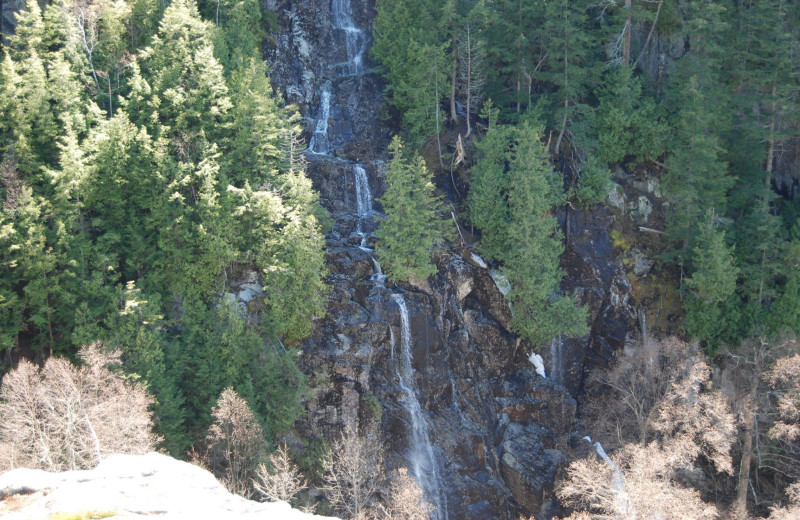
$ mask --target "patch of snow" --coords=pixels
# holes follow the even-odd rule
[[[505,276],[500,272],[495,270],[491,270],[490,273],[496,285],[501,293],[505,296],[510,292],[512,288],[511,284]]]
[[[488,268],[488,265],[482,257],[476,253],[472,252],[471,254],[471,258],[474,263],[480,267],[485,269]]]
[[[178,461],[162,454],[152,453],[145,455],[112,455],[105,459],[93,470],[52,473],[24,468],[12,470],[0,475],[0,497],[42,492],[43,496],[31,500],[21,508],[3,515],[4,520],[16,520],[85,514],[89,512],[102,512],[115,513],[114,519],[133,519],[157,517],[161,520],[204,519],[257,520],[271,519],[292,520],[337,520],[332,518],[303,513],[283,502],[259,503],[230,493],[210,472],[186,462]]]
[[[535,366],[535,370],[537,374],[546,379],[545,367],[543,358],[538,353],[532,352],[529,357],[529,361]]]

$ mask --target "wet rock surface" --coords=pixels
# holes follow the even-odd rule
[[[307,412],[296,426],[302,437],[336,439],[345,424],[380,427],[390,467],[411,467],[416,456],[412,430],[424,421],[443,498],[437,518],[464,519],[509,519],[541,512],[549,506],[554,476],[564,461],[560,451],[573,427],[577,394],[587,365],[601,363],[626,341],[635,318],[625,275],[615,267],[616,257],[608,232],[611,216],[602,210],[562,213],[561,222],[569,236],[563,261],[568,277],[562,288],[590,307],[592,333],[583,339],[563,341],[541,348],[549,378],[539,376],[527,357],[534,348],[510,332],[511,310],[488,266],[469,252],[444,252],[438,259],[439,274],[422,284],[396,286],[384,280],[372,255],[375,225],[381,209],[378,199],[385,190],[385,150],[391,131],[376,117],[382,107],[382,82],[371,70],[367,51],[360,67],[352,67],[353,55],[344,31],[333,26],[332,8],[342,8],[340,0],[267,1],[267,7],[277,12],[280,29],[267,49],[275,87],[302,110],[308,137],[314,139],[308,170],[323,204],[335,217],[334,229],[327,235],[330,294],[326,317],[317,322],[311,336],[302,344],[301,366],[311,377],[313,389],[306,401]],[[351,22],[369,35],[375,11],[373,0],[350,0]],[[402,366],[403,317],[397,297],[406,304],[412,381],[406,381]],[[363,168],[372,200],[371,209],[363,207],[363,186],[358,186],[356,167]],[[421,410],[412,418],[409,385]]]

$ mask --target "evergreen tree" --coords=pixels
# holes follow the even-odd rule
[[[535,75],[544,64],[548,53],[545,43],[548,32],[536,29],[543,26],[546,19],[545,10],[546,4],[542,2],[531,2],[516,0],[496,0],[486,6],[487,57],[492,64],[489,68],[487,93],[501,108],[509,110],[511,115],[518,117],[531,105]]]
[[[693,250],[692,264],[693,270],[691,277],[685,281],[688,291],[685,302],[687,314],[685,326],[691,336],[706,343],[711,354],[720,342],[739,337],[737,318],[736,305],[733,301],[739,271],[732,252],[725,242],[725,232],[716,229],[715,213],[709,209],[700,227],[697,243]]]
[[[586,23],[586,1],[556,0],[545,4],[545,30],[548,39],[545,44],[547,53],[545,61],[547,65],[544,71],[536,74],[539,78],[553,84],[556,89],[553,99],[557,107],[554,111],[556,116],[555,129],[558,133],[554,143],[555,154],[559,155],[561,144],[569,125],[579,117],[580,113],[590,111],[586,102],[588,86],[593,74],[590,57],[593,33],[588,30]]]
[[[736,180],[728,174],[728,166],[724,160],[725,149],[717,133],[720,117],[717,103],[718,99],[713,97],[712,86],[704,82],[702,77],[692,73],[679,87],[674,101],[680,104],[680,109],[673,123],[675,134],[668,148],[669,155],[665,163],[666,171],[664,183],[671,206],[668,215],[668,232],[670,237],[677,242],[676,255],[681,264],[685,262],[697,223],[710,208],[722,213],[726,205],[726,194]]]
[[[769,316],[772,327],[777,330],[786,329],[794,330],[796,333],[800,333],[800,224],[794,224],[794,237],[787,247],[782,259],[786,278],[782,291],[770,309]]]
[[[473,168],[469,202],[471,219],[482,232],[481,251],[503,263],[502,271],[511,284],[512,290],[508,296],[514,307],[513,329],[538,346],[561,334],[576,336],[586,333],[586,314],[584,309],[576,308],[573,299],[558,295],[559,285],[564,273],[559,266],[559,256],[564,250],[555,218],[549,213],[561,200],[558,179],[549,163],[547,151],[541,141],[541,130],[526,122],[518,127],[493,126],[479,147],[483,155]]]
[[[246,180],[256,187],[268,182],[274,182],[279,169],[285,168],[283,143],[290,137],[291,127],[289,120],[291,116],[290,110],[281,108],[271,86],[264,64],[255,60],[249,60],[244,66],[233,72],[230,82],[231,86],[230,93],[233,106],[231,111],[232,121],[230,136],[224,141],[225,151],[221,159],[222,173],[228,182],[241,188]]]
[[[415,146],[421,144],[424,139],[434,134],[438,135],[444,118],[440,113],[440,103],[446,92],[446,72],[449,61],[445,58],[449,43],[438,37],[434,3],[408,0],[394,1],[385,0],[379,2],[378,13],[373,28],[374,42],[370,52],[380,64],[380,69],[387,83],[386,90],[388,102],[401,113],[403,131]]]
[[[143,50],[138,61],[141,69],[141,78],[134,72],[131,82],[132,91],[126,104],[128,113],[134,123],[145,126],[156,139],[163,133],[169,140],[179,160],[200,162],[208,146],[221,140],[229,128],[231,103],[221,65],[214,56],[213,27],[201,19],[193,0],[176,0],[165,11],[151,46]]]
[[[138,128],[131,123],[125,111],[118,111],[113,118],[102,124],[90,137],[86,146],[93,154],[95,166],[85,195],[86,205],[90,208],[95,239],[95,254],[108,257],[108,264],[114,266],[124,280],[132,280],[151,274],[151,270],[161,252],[157,245],[158,236],[168,221],[166,191],[168,180],[165,175],[173,167],[165,151],[166,146],[163,140],[154,142],[144,128]]]
[[[449,228],[437,215],[442,209],[440,200],[435,196],[430,172],[427,168],[422,157],[417,154],[411,157],[406,156],[401,139],[395,136],[389,148],[391,159],[387,167],[387,189],[380,201],[386,213],[386,217],[381,220],[377,232],[378,240],[376,252],[390,280],[401,282],[412,280],[422,281],[439,271],[431,261],[434,250],[442,241]]]
[[[598,90],[599,105],[596,112],[597,154],[606,163],[622,163],[626,158],[631,158],[637,163],[657,159],[664,151],[667,129],[665,124],[659,118],[654,101],[642,92],[641,81],[634,76],[631,68],[621,65],[612,68],[606,72],[602,85]]]
[[[162,436],[161,446],[174,456],[182,456],[190,443],[183,428],[184,416],[183,401],[178,391],[177,381],[168,377],[165,350],[167,339],[165,332],[166,326],[163,317],[159,314],[160,306],[157,295],[142,295],[133,282],[128,282],[124,289],[120,287],[117,294],[119,301],[119,308],[108,316],[109,337],[105,342],[106,346],[121,353],[125,370],[142,378],[155,399],[153,407],[156,431]]]
[[[514,127],[493,125],[482,140],[475,145],[481,158],[471,170],[470,190],[468,196],[470,221],[482,231],[481,252],[490,257],[499,258],[504,254],[509,243],[506,229],[510,218],[507,197],[508,178],[507,173],[507,157],[513,149]]]

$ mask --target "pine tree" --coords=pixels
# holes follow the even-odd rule
[[[527,122],[518,127],[493,126],[478,149],[484,154],[472,170],[471,190],[469,195],[470,217],[482,232],[481,252],[503,263],[502,271],[511,284],[512,290],[508,296],[513,304],[514,316],[512,323],[514,330],[538,345],[544,343],[561,334],[576,336],[586,332],[586,311],[575,307],[573,299],[558,295],[559,285],[564,273],[559,266],[559,257],[563,250],[560,233],[551,211],[561,199],[557,178],[549,162],[547,151],[541,141],[541,130]]]
[[[448,229],[445,222],[436,215],[442,210],[440,201],[435,195],[430,172],[427,168],[422,157],[417,154],[411,157],[406,156],[401,139],[395,136],[389,148],[391,159],[387,167],[387,189],[380,201],[384,208],[386,215],[381,221],[376,233],[378,237],[376,252],[389,278],[394,281],[403,282],[411,280],[422,281],[439,271],[431,261],[434,250],[442,241]]]
[[[387,83],[386,89],[387,101],[401,113],[403,131],[414,146],[419,145],[426,138],[434,134],[438,137],[444,117],[440,112],[440,103],[447,91],[446,72],[451,61],[447,60],[446,53],[449,43],[438,36],[435,3],[404,0],[400,1],[379,1],[378,14],[373,27],[374,44],[371,49],[372,54],[380,64],[380,69]]]
[[[92,153],[94,166],[86,194],[86,206],[90,208],[95,256],[113,268],[122,281],[138,280],[140,286],[150,292],[162,289],[148,284],[160,277],[153,272],[166,252],[158,246],[161,233],[172,223],[168,187],[169,173],[175,169],[174,161],[167,155],[164,139],[153,141],[144,128],[138,128],[130,122],[125,111],[120,110],[109,120],[100,125],[89,137],[86,147]]]
[[[486,11],[487,55],[493,66],[489,67],[487,95],[497,102],[499,107],[511,111],[511,115],[517,117],[531,105],[535,75],[543,66],[548,53],[545,43],[548,32],[535,29],[543,26],[546,20],[545,3],[514,0],[499,0],[489,4]]]
[[[693,268],[691,277],[685,281],[688,292],[684,305],[687,312],[685,326],[688,333],[693,337],[706,343],[712,353],[720,341],[738,337],[736,303],[731,301],[735,294],[739,271],[732,252],[725,242],[725,232],[716,229],[715,213],[709,209],[700,227],[697,243],[693,250],[692,262]]]
[[[155,399],[153,407],[156,432],[162,437],[161,446],[174,456],[179,456],[185,453],[189,443],[183,428],[184,416],[183,401],[178,391],[177,381],[168,378],[165,350],[167,342],[165,320],[159,313],[160,303],[157,294],[143,295],[133,282],[128,282],[124,288],[120,287],[117,293],[119,306],[108,318],[109,338],[104,342],[109,348],[120,352],[126,373],[135,374],[143,379]]]
[[[631,68],[621,65],[613,67],[605,74],[603,83],[598,90],[599,105],[596,112],[597,154],[605,163],[622,163],[626,158],[631,158],[637,163],[657,159],[664,151],[668,128],[659,117],[654,101],[648,95],[643,95],[641,81],[634,76]]]
[[[691,43],[692,53],[680,61],[668,93],[668,102],[675,114],[671,123],[675,133],[668,145],[664,184],[671,207],[667,216],[668,236],[677,244],[674,255],[682,266],[690,255],[697,225],[711,208],[718,214],[725,214],[727,194],[736,180],[729,174],[726,153],[720,134],[730,120],[730,113],[727,109],[726,97],[719,78],[721,33],[726,26],[721,20],[722,5],[697,0],[689,3],[687,7],[691,16],[684,28],[685,35]]]
[[[510,161],[508,175],[508,193],[509,223],[507,227],[508,249],[503,258],[504,262],[503,271],[513,287],[509,295],[515,310],[512,326],[516,331],[538,345],[542,344],[561,334],[572,336],[583,335],[586,331],[586,309],[576,308],[573,299],[558,295],[559,284],[564,274],[559,265],[559,258],[563,248],[556,220],[550,213],[559,199],[559,190],[548,157],[547,151],[541,141],[541,130],[524,123],[518,130],[517,143]]]
[[[222,173],[228,182],[242,188],[245,180],[257,187],[267,182],[274,182],[277,173],[283,166],[284,151],[281,146],[288,137],[290,112],[280,107],[266,72],[265,64],[250,59],[245,65],[233,72],[230,82],[231,86],[230,92],[233,105],[231,112],[232,122],[230,135],[224,142],[225,152],[221,159]]]
[[[557,106],[555,110],[556,120],[555,128],[557,136],[554,142],[554,150],[557,156],[560,152],[560,148],[568,127],[579,118],[580,113],[590,111],[586,102],[588,87],[593,75],[590,56],[590,51],[593,47],[592,42],[592,32],[588,30],[586,22],[586,11],[587,5],[585,1],[556,0],[545,4],[545,33],[549,36],[544,46],[547,50],[546,69],[535,76],[554,85],[556,89],[553,98]]]
[[[514,127],[493,125],[482,140],[475,145],[481,157],[471,171],[470,189],[468,199],[470,221],[481,230],[482,234],[480,249],[483,254],[495,258],[500,258],[506,253],[509,242],[507,231],[510,216],[507,202],[508,190],[507,157],[512,151],[514,144]]]
[[[222,67],[214,56],[213,39],[213,27],[201,19],[193,0],[177,0],[167,7],[151,46],[142,51],[138,60],[141,71],[139,78],[135,70],[131,82],[132,91],[127,102],[127,111],[133,122],[146,127],[155,138],[159,137],[163,131],[181,161],[201,161],[205,150],[210,144],[221,140],[229,129],[229,113],[231,105]]]

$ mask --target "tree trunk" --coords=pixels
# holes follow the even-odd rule
[[[627,15],[626,20],[626,24],[624,29],[623,50],[623,60],[626,67],[630,65],[630,54],[631,32],[632,19],[631,16],[632,0],[625,0],[625,8]]]
[[[743,443],[743,451],[738,480],[737,492],[733,509],[735,518],[742,520],[748,519],[747,512],[747,495],[749,488],[749,477],[752,460],[753,432],[754,415],[751,413],[746,422]]]
[[[457,60],[457,51],[456,42],[454,39],[453,44],[453,57],[451,75],[450,104],[450,117],[453,122],[457,124],[459,120],[456,110],[456,92]]]
[[[466,138],[471,134],[471,125],[470,121],[471,113],[472,93],[471,91],[472,87],[471,80],[472,70],[471,72],[472,64],[472,52],[470,28],[468,23],[466,27],[467,31],[467,38],[466,42],[467,48],[467,73],[466,82],[467,80],[466,89],[466,119],[467,127]]]

